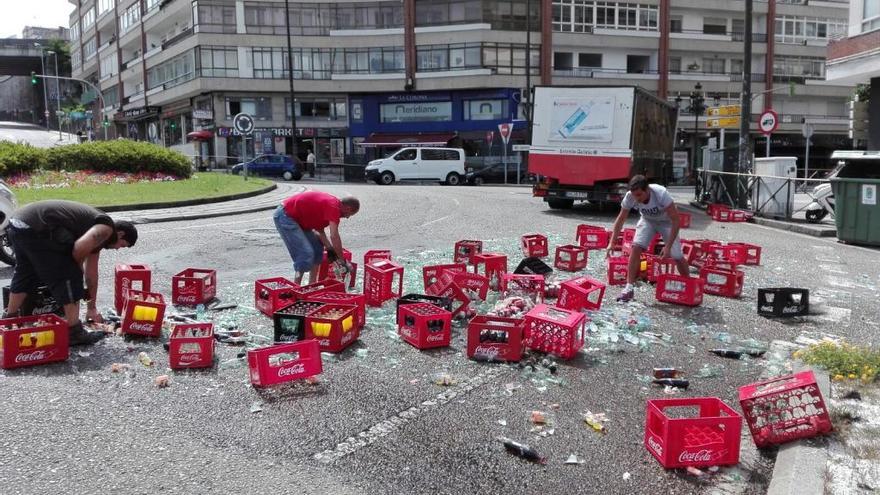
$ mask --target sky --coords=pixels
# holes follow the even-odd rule
[[[0,38],[5,38],[13,36],[21,37],[22,29],[26,26],[51,27],[56,28],[60,26],[69,27],[69,17],[74,8],[73,4],[67,0],[0,0],[0,6],[2,6],[2,15],[0,15]]]

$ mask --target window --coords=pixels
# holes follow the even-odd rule
[[[71,65],[73,69],[78,69],[82,64],[82,56],[81,52],[77,51],[72,51],[71,54]]]
[[[439,101],[437,102],[414,102],[388,103],[380,105],[380,123],[429,122],[452,121],[452,101]]]
[[[863,20],[868,20],[876,17],[880,17],[880,1],[876,0],[863,0],[863,14],[862,16]]]
[[[198,8],[198,22],[201,31],[205,32],[228,33],[236,33],[236,22],[235,5],[215,4],[205,4],[199,3]]]
[[[627,73],[648,73],[650,70],[650,57],[645,55],[627,55]]]
[[[202,47],[200,50],[200,73],[201,77],[238,77],[238,52],[237,48],[231,47]]]
[[[578,56],[578,67],[585,67],[598,68],[602,67],[602,53],[580,53]]]
[[[150,90],[159,87],[169,88],[186,82],[194,78],[195,73],[194,66],[194,51],[188,51],[147,70],[147,89]]]
[[[682,70],[681,67],[682,61],[681,57],[669,57],[669,73],[676,74],[680,74]]]
[[[102,92],[105,106],[110,107],[116,107],[119,103],[119,94],[118,92],[119,86],[117,85],[104,90]]]
[[[670,15],[670,32],[677,33],[681,33],[683,26],[683,15]]]
[[[521,75],[525,74],[525,62],[526,46],[522,44],[490,43],[482,43],[482,50],[483,67],[492,68],[496,74],[512,74]],[[535,63],[537,50],[532,49],[532,61],[531,68],[533,73],[536,73],[538,67]]]
[[[553,64],[553,68],[557,70],[571,70],[573,67],[573,54],[570,52],[554,52]]]
[[[725,60],[717,58],[705,58],[705,56],[702,60],[703,68],[703,73],[716,74],[723,74],[725,71]]]
[[[456,161],[460,159],[460,155],[458,151],[450,149],[441,149],[423,148],[421,151],[421,156],[422,160],[435,161]]]
[[[82,30],[84,31],[89,28],[94,24],[95,20],[95,10],[93,5],[81,13],[81,20]]]
[[[743,59],[730,59],[730,74],[741,75],[743,74]]]
[[[140,7],[139,2],[136,2],[128,7],[122,14],[120,18],[120,25],[121,33],[124,33],[136,25],[140,18]]]
[[[335,10],[332,28],[340,30],[373,29],[380,29],[399,28],[403,26],[403,10],[400,4],[395,2],[382,2],[378,3],[348,4],[335,5]]]
[[[286,21],[283,4],[254,4],[246,3],[244,8],[245,22],[247,33],[274,34],[286,34]]]
[[[345,97],[341,98],[297,98],[294,108],[296,112],[296,116],[305,119],[336,120],[345,120],[347,117],[347,107]],[[290,99],[285,97],[285,113],[287,118],[290,118]]]
[[[118,74],[118,59],[116,53],[111,53],[109,56],[105,57],[100,60],[100,74],[102,79],[106,77],[112,76]]]
[[[608,1],[582,0],[553,0],[553,18],[552,23],[554,31],[563,32],[591,32],[595,28],[658,31],[659,11],[657,5],[647,5]]]
[[[398,153],[394,157],[395,161],[415,160],[417,155],[417,149],[408,148],[410,149],[405,149]]]
[[[480,49],[481,44],[475,43],[469,44],[433,45],[420,46],[417,51],[417,71],[438,71],[461,70],[476,68],[481,68]]]
[[[775,23],[776,28],[775,37],[776,41],[781,43],[802,44],[810,40],[824,40],[836,38],[845,35],[847,28],[847,19],[836,19],[790,16],[777,16]]]
[[[727,24],[726,19],[718,18],[704,18],[703,29],[703,34],[710,34],[723,35],[727,34]]]
[[[447,25],[452,24],[475,23],[483,22],[483,8],[481,0],[416,0],[416,26]],[[510,12],[510,1],[503,1],[496,6],[496,10]]]
[[[83,53],[84,61],[87,61],[94,57],[96,52],[96,38],[92,37],[88,39],[83,43]]]
[[[226,112],[226,119],[232,119],[237,113],[245,113],[249,114],[256,120],[272,120],[272,114],[271,97],[246,97],[244,98],[226,98],[225,102]]]
[[[825,62],[825,58],[811,57],[777,56],[774,60],[774,73],[779,76],[790,76],[807,79],[824,79]]]
[[[97,15],[100,16],[109,11],[114,9],[115,4],[115,0],[98,0],[98,10]]]
[[[731,33],[736,34],[740,34],[740,35],[744,34],[745,30],[745,24],[744,19],[732,19],[731,26]]]
[[[148,12],[159,6],[165,0],[145,0],[145,11]]]
[[[463,102],[464,106],[464,120],[504,120],[508,115],[508,101],[504,99],[489,99],[487,100],[468,100]]]

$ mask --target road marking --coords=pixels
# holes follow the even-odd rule
[[[424,401],[420,404],[401,411],[394,415],[381,421],[336,445],[335,447],[313,455],[314,460],[327,464],[331,463],[378,441],[424,414],[446,404],[454,398],[462,396],[486,383],[500,374],[508,368],[497,366],[491,368],[464,382],[459,386],[438,394],[432,399]]]
[[[191,225],[171,228],[163,228],[155,230],[144,230],[138,229],[139,232],[147,234],[152,233],[161,233],[178,230],[198,229],[210,227],[223,226],[238,224],[258,222],[266,221],[268,218],[254,218],[254,219],[229,222],[219,222],[208,224]]]
[[[417,227],[418,228],[426,227],[427,226],[441,221],[451,217],[452,216],[451,214],[422,224]]]

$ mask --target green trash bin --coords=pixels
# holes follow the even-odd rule
[[[840,165],[830,179],[835,203],[835,217],[838,239],[848,243],[880,246],[880,197],[880,155],[870,154],[851,159]]]

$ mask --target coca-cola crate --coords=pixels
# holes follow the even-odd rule
[[[67,360],[69,355],[69,327],[64,319],[54,314],[39,315],[0,319],[0,368],[7,369],[45,364]]]
[[[809,290],[800,288],[758,288],[758,314],[762,316],[773,317],[790,317],[807,315],[809,312]]]
[[[160,337],[166,308],[166,304],[162,294],[130,290],[124,306],[121,327],[121,332],[125,334],[152,337]]]
[[[459,285],[454,282],[454,272],[444,271],[439,280],[425,290],[428,295],[444,298],[450,300],[452,304],[451,312],[456,315],[467,310],[469,307],[471,299]]]
[[[762,248],[756,245],[747,243],[732,242],[727,244],[730,246],[738,246],[742,247],[745,251],[745,261],[741,264],[750,265],[761,265],[761,256]]]
[[[525,322],[520,318],[507,318],[483,315],[477,315],[469,321],[468,328],[467,357],[471,359],[494,362],[516,362],[521,359],[523,350],[523,330]]]
[[[572,272],[576,272],[585,269],[588,263],[588,249],[577,245],[563,245],[557,247],[555,251],[554,267],[561,270]]]
[[[366,299],[364,294],[340,292],[324,292],[311,296],[306,300],[310,301],[350,305],[355,306],[356,310],[355,315],[358,328],[363,329],[366,321]]]
[[[717,261],[716,259],[711,258],[707,258],[704,264],[699,269],[708,268],[712,268],[717,270],[728,271],[735,271],[739,269],[739,265],[733,263]]]
[[[726,208],[715,208],[710,216],[716,221],[723,222],[744,222],[748,220],[751,215],[747,212],[742,210]]]
[[[587,319],[584,313],[541,304],[538,304],[524,316],[524,331],[526,346],[539,351],[555,355],[563,359],[569,359],[575,356],[583,346],[585,337],[585,323]]]
[[[366,265],[374,261],[381,260],[392,260],[392,254],[391,250],[367,250],[364,255],[363,264]]]
[[[325,250],[322,256],[322,261],[319,267],[317,278],[318,281],[323,280],[329,277],[333,278],[332,268],[332,264],[329,260],[327,251]],[[351,262],[352,260],[352,253],[348,250],[343,248],[343,256],[344,260]]]
[[[694,242],[690,240],[680,239],[681,248],[682,248],[683,259],[687,261],[688,264],[691,264],[697,254],[698,250]]]
[[[726,245],[721,245],[713,246],[710,252],[715,261],[730,263],[736,265],[744,265],[747,258],[747,250],[742,245],[728,244]]]
[[[340,352],[352,344],[358,339],[360,332],[360,327],[357,323],[357,306],[343,304],[327,303],[306,315],[306,339],[313,339],[317,341],[321,350],[334,353]]]
[[[542,260],[534,257],[525,257],[518,265],[513,273],[518,274],[532,274],[543,275],[545,276],[553,272],[553,269]]]
[[[621,249],[627,254],[630,252],[632,243],[634,239],[635,235],[635,228],[624,228],[621,233],[618,237],[618,245],[613,246],[616,249]]]
[[[293,301],[297,301],[310,298],[317,295],[327,292],[345,292],[346,288],[343,282],[333,279],[326,279],[302,286],[294,287],[292,290],[294,294],[294,298]]]
[[[317,341],[313,340],[306,341],[282,344],[247,350],[247,354],[251,384],[255,387],[265,387],[310,377],[322,373],[321,353]]]
[[[486,300],[490,286],[490,282],[488,278],[480,274],[468,272],[452,272],[452,281],[461,288],[463,292],[467,295],[470,300]]]
[[[178,305],[193,306],[200,304],[204,304],[215,298],[217,289],[216,274],[216,270],[193,268],[188,268],[172,276],[172,304]]]
[[[522,236],[521,241],[522,250],[525,257],[536,257],[541,258],[549,255],[549,250],[547,238],[541,234],[527,234]]]
[[[421,303],[403,305],[399,308],[398,325],[398,333],[402,339],[420,350],[448,346],[451,339],[451,323],[452,313],[432,304]]]
[[[602,227],[585,224],[577,225],[576,236],[576,244],[589,250],[594,249],[606,249],[610,240],[611,232]]]
[[[343,257],[351,266],[351,271],[344,274],[337,274],[333,262],[330,262],[326,251],[324,252],[322,262],[319,268],[317,279],[318,281],[327,280],[338,280],[345,284],[350,288],[354,288],[356,283],[357,277],[358,264],[352,261],[352,253],[343,248]]]
[[[115,267],[115,283],[114,308],[117,314],[121,314],[125,301],[128,289],[146,292],[151,292],[151,270],[147,265],[139,264],[117,264]]]
[[[711,265],[700,269],[700,278],[704,281],[703,288],[704,293],[717,296],[732,298],[739,298],[742,292],[744,279],[744,272],[737,270],[723,270]]]
[[[600,309],[604,295],[606,285],[598,280],[589,276],[581,276],[562,282],[559,293],[556,305],[558,307],[575,311],[588,310],[596,310]]]
[[[720,203],[712,203],[707,206],[706,211],[707,215],[712,217],[717,210],[730,209],[730,207],[724,204]]]
[[[644,444],[647,449],[660,463],[665,469],[730,465],[737,464],[739,460],[741,427],[742,417],[732,408],[719,399],[712,397],[693,397],[695,398],[649,399],[647,405]]]
[[[260,279],[255,281],[255,308],[267,316],[271,317],[280,308],[294,302],[296,295],[293,289],[298,287],[294,282],[282,277],[274,277],[272,278]]]
[[[308,301],[300,300],[280,309],[273,314],[274,334],[274,342],[279,343],[301,341],[305,339],[306,331],[306,317],[314,311],[324,306],[325,303],[314,301]]]
[[[173,369],[207,368],[213,366],[214,356],[214,338],[213,323],[196,323],[194,324],[179,324],[175,325],[170,335],[168,344],[169,360],[169,367]]]
[[[411,293],[401,296],[397,301],[396,316],[395,320],[399,319],[400,311],[400,307],[408,304],[423,303],[431,304],[451,312],[453,307],[453,302],[451,298],[421,294]]]
[[[672,274],[665,274],[658,277],[655,296],[658,301],[688,306],[697,306],[701,304],[703,299],[703,280],[697,277],[684,276]]]
[[[428,265],[423,267],[423,279],[424,287],[426,290],[437,281],[444,271],[461,272],[467,272],[467,265],[464,263],[452,263],[450,264]]]
[[[18,316],[25,316],[53,314],[64,318],[64,310],[63,305],[59,304],[46,286],[38,286],[35,290],[27,294],[18,311]],[[8,306],[9,296],[11,291],[9,286],[4,286],[2,291],[3,297],[3,305],[4,309]]]
[[[662,258],[658,256],[649,255],[647,256],[648,266],[647,280],[652,283],[656,283],[660,276],[666,274],[673,274],[677,273],[677,261],[671,258]]]
[[[629,261],[628,257],[619,252],[613,253],[606,259],[607,277],[608,285],[623,285],[627,283],[628,265]]]
[[[490,282],[490,288],[493,290],[499,290],[502,276],[508,272],[507,267],[507,255],[500,253],[492,253],[484,252],[473,256],[473,273],[480,273],[482,270],[482,274],[488,278]]]
[[[805,371],[798,373],[748,385],[739,388],[739,400],[755,444],[759,448],[786,443],[797,439],[811,437],[830,432],[832,425],[827,407],[812,371]]]
[[[403,281],[404,267],[397,263],[389,260],[377,260],[365,267],[363,291],[366,297],[366,304],[373,307],[381,306],[386,300],[397,298],[402,295],[403,287]]]
[[[537,302],[543,301],[545,289],[545,278],[540,275],[503,274],[502,276],[500,289],[503,295],[509,295],[515,294],[525,296],[530,298]]]
[[[454,262],[459,263],[466,263],[470,264],[473,263],[473,256],[482,252],[483,242],[479,240],[460,240],[455,243],[454,250]]]
[[[679,225],[682,229],[690,227],[692,219],[692,214],[685,212],[679,212],[680,225]]]

